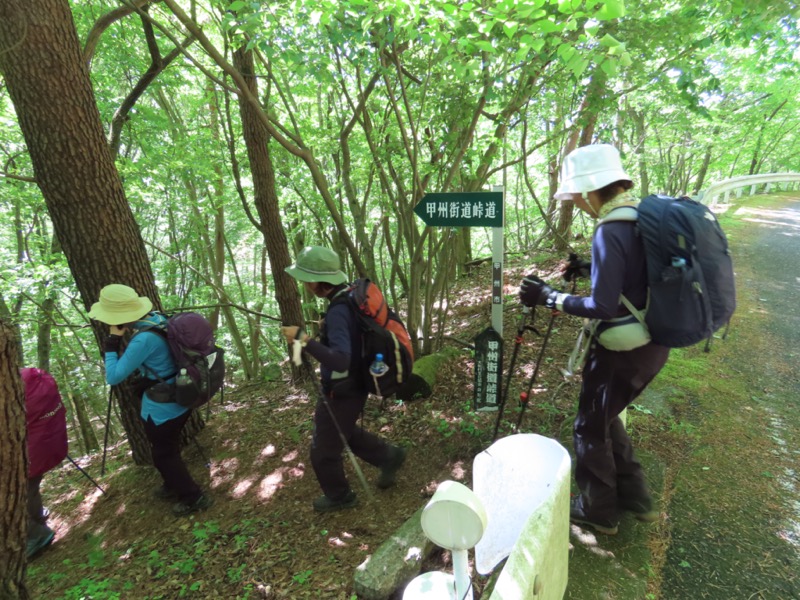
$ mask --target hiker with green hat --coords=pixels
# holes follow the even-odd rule
[[[346,301],[347,277],[341,270],[339,255],[321,246],[305,247],[298,255],[295,264],[284,270],[294,278],[303,283],[307,291],[329,301],[328,313],[323,318],[319,342],[296,325],[281,327],[282,333],[290,344],[298,341],[304,352],[320,362],[321,392],[315,408],[313,437],[310,454],[312,466],[323,492],[322,496],[313,501],[314,511],[323,512],[355,507],[359,500],[350,487],[344,472],[343,455],[346,444],[357,457],[381,470],[377,483],[379,488],[388,488],[395,483],[396,475],[405,460],[406,452],[403,448],[391,445],[379,437],[359,427],[356,422],[363,410],[368,394],[358,374],[368,366],[362,364],[361,347],[361,334],[354,313]]]
[[[614,211],[638,206],[639,202],[630,192],[634,184],[625,172],[617,148],[607,144],[595,144],[578,148],[564,157],[556,199],[569,202],[598,221],[592,240],[592,262],[584,261],[573,254],[564,272],[565,278],[572,279],[588,272],[591,277],[591,296],[570,295],[553,288],[533,273],[525,277],[520,288],[520,302],[531,307],[538,305],[599,322],[591,334],[585,356],[578,410],[573,429],[575,456],[575,477],[580,493],[571,503],[570,520],[609,535],[617,534],[621,512],[631,512],[639,521],[650,522],[658,519],[641,465],[635,455],[631,441],[619,416],[641,393],[666,363],[670,349],[652,342],[648,333],[626,306],[622,296],[639,311],[647,305],[648,291],[645,249],[635,221],[614,219],[608,216]]]
[[[161,381],[173,383],[178,370],[165,338],[153,329],[166,328],[166,316],[152,311],[153,305],[149,298],[139,296],[133,288],[119,284],[110,284],[101,289],[99,301],[92,305],[89,317],[109,325],[109,334],[104,343],[104,359],[107,383],[112,386],[120,383],[136,372],[144,383],[138,388],[142,391],[140,415],[150,447],[154,466],[160,474],[164,483],[152,493],[159,500],[176,500],[171,511],[177,516],[184,516],[211,506],[214,502],[193,479],[181,456],[180,439],[183,428],[192,411],[167,398],[158,398],[152,387]],[[134,334],[122,352],[123,335],[130,332]]]

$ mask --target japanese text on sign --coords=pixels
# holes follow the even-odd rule
[[[475,370],[475,410],[493,410],[498,407],[501,394],[502,362],[503,351],[502,346],[502,339],[496,330],[490,327],[476,337]]]

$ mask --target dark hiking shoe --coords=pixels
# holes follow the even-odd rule
[[[336,500],[332,499],[325,495],[323,495],[313,501],[313,507],[316,512],[328,512],[352,508],[358,505],[358,498],[354,491],[348,491],[344,496]]]
[[[631,512],[636,519],[642,522],[651,523],[657,521],[659,517],[659,512],[653,508],[652,499],[648,497],[639,499],[633,498],[618,497],[618,507],[622,510]]]
[[[177,494],[174,490],[170,489],[163,485],[154,489],[152,493],[153,497],[160,500],[177,500]]]
[[[381,472],[377,482],[377,488],[384,489],[391,487],[395,483],[397,473],[404,463],[407,453],[405,448],[398,446],[391,446],[389,452],[389,456],[385,463],[381,466]]]
[[[54,538],[55,532],[48,527],[45,527],[41,535],[33,539],[29,539],[27,543],[26,557],[29,559],[51,544]]]
[[[572,500],[570,507],[570,521],[575,524],[588,526],[603,534],[610,535],[616,535],[618,532],[618,524],[610,519],[598,519],[586,515],[581,506],[579,500]]]
[[[195,512],[209,508],[214,504],[213,499],[205,494],[202,494],[198,499],[191,503],[179,502],[173,505],[172,510],[173,514],[177,516],[186,516]]]

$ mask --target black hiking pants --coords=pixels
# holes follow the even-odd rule
[[[371,465],[378,467],[385,463],[389,456],[389,445],[377,435],[368,432],[357,425],[357,421],[363,410],[367,397],[366,393],[353,392],[340,394],[328,393],[321,394],[316,405],[314,417],[314,428],[310,455],[313,469],[324,494],[335,501],[341,498],[351,490],[344,471],[343,456],[344,446],[339,430],[355,455]]]
[[[161,473],[165,488],[176,493],[179,501],[188,504],[194,503],[202,494],[202,490],[192,477],[182,458],[180,444],[181,431],[191,415],[191,410],[181,415],[157,426],[150,416],[144,423],[145,432],[150,443],[154,467]]]
[[[578,411],[574,424],[573,438],[576,457],[575,479],[581,492],[580,500],[582,508],[587,517],[615,521],[618,517],[618,496],[633,501],[639,500],[649,502],[649,493],[641,466],[635,456],[630,439],[619,417],[620,413],[635,400],[663,367],[668,357],[669,349],[652,343],[630,351],[621,352],[608,350],[593,341],[584,368]]]

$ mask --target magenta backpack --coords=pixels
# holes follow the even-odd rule
[[[24,385],[28,440],[29,478],[40,476],[60,464],[67,455],[68,447],[66,424],[66,410],[54,378],[48,372],[35,368],[22,368],[20,374]]]

